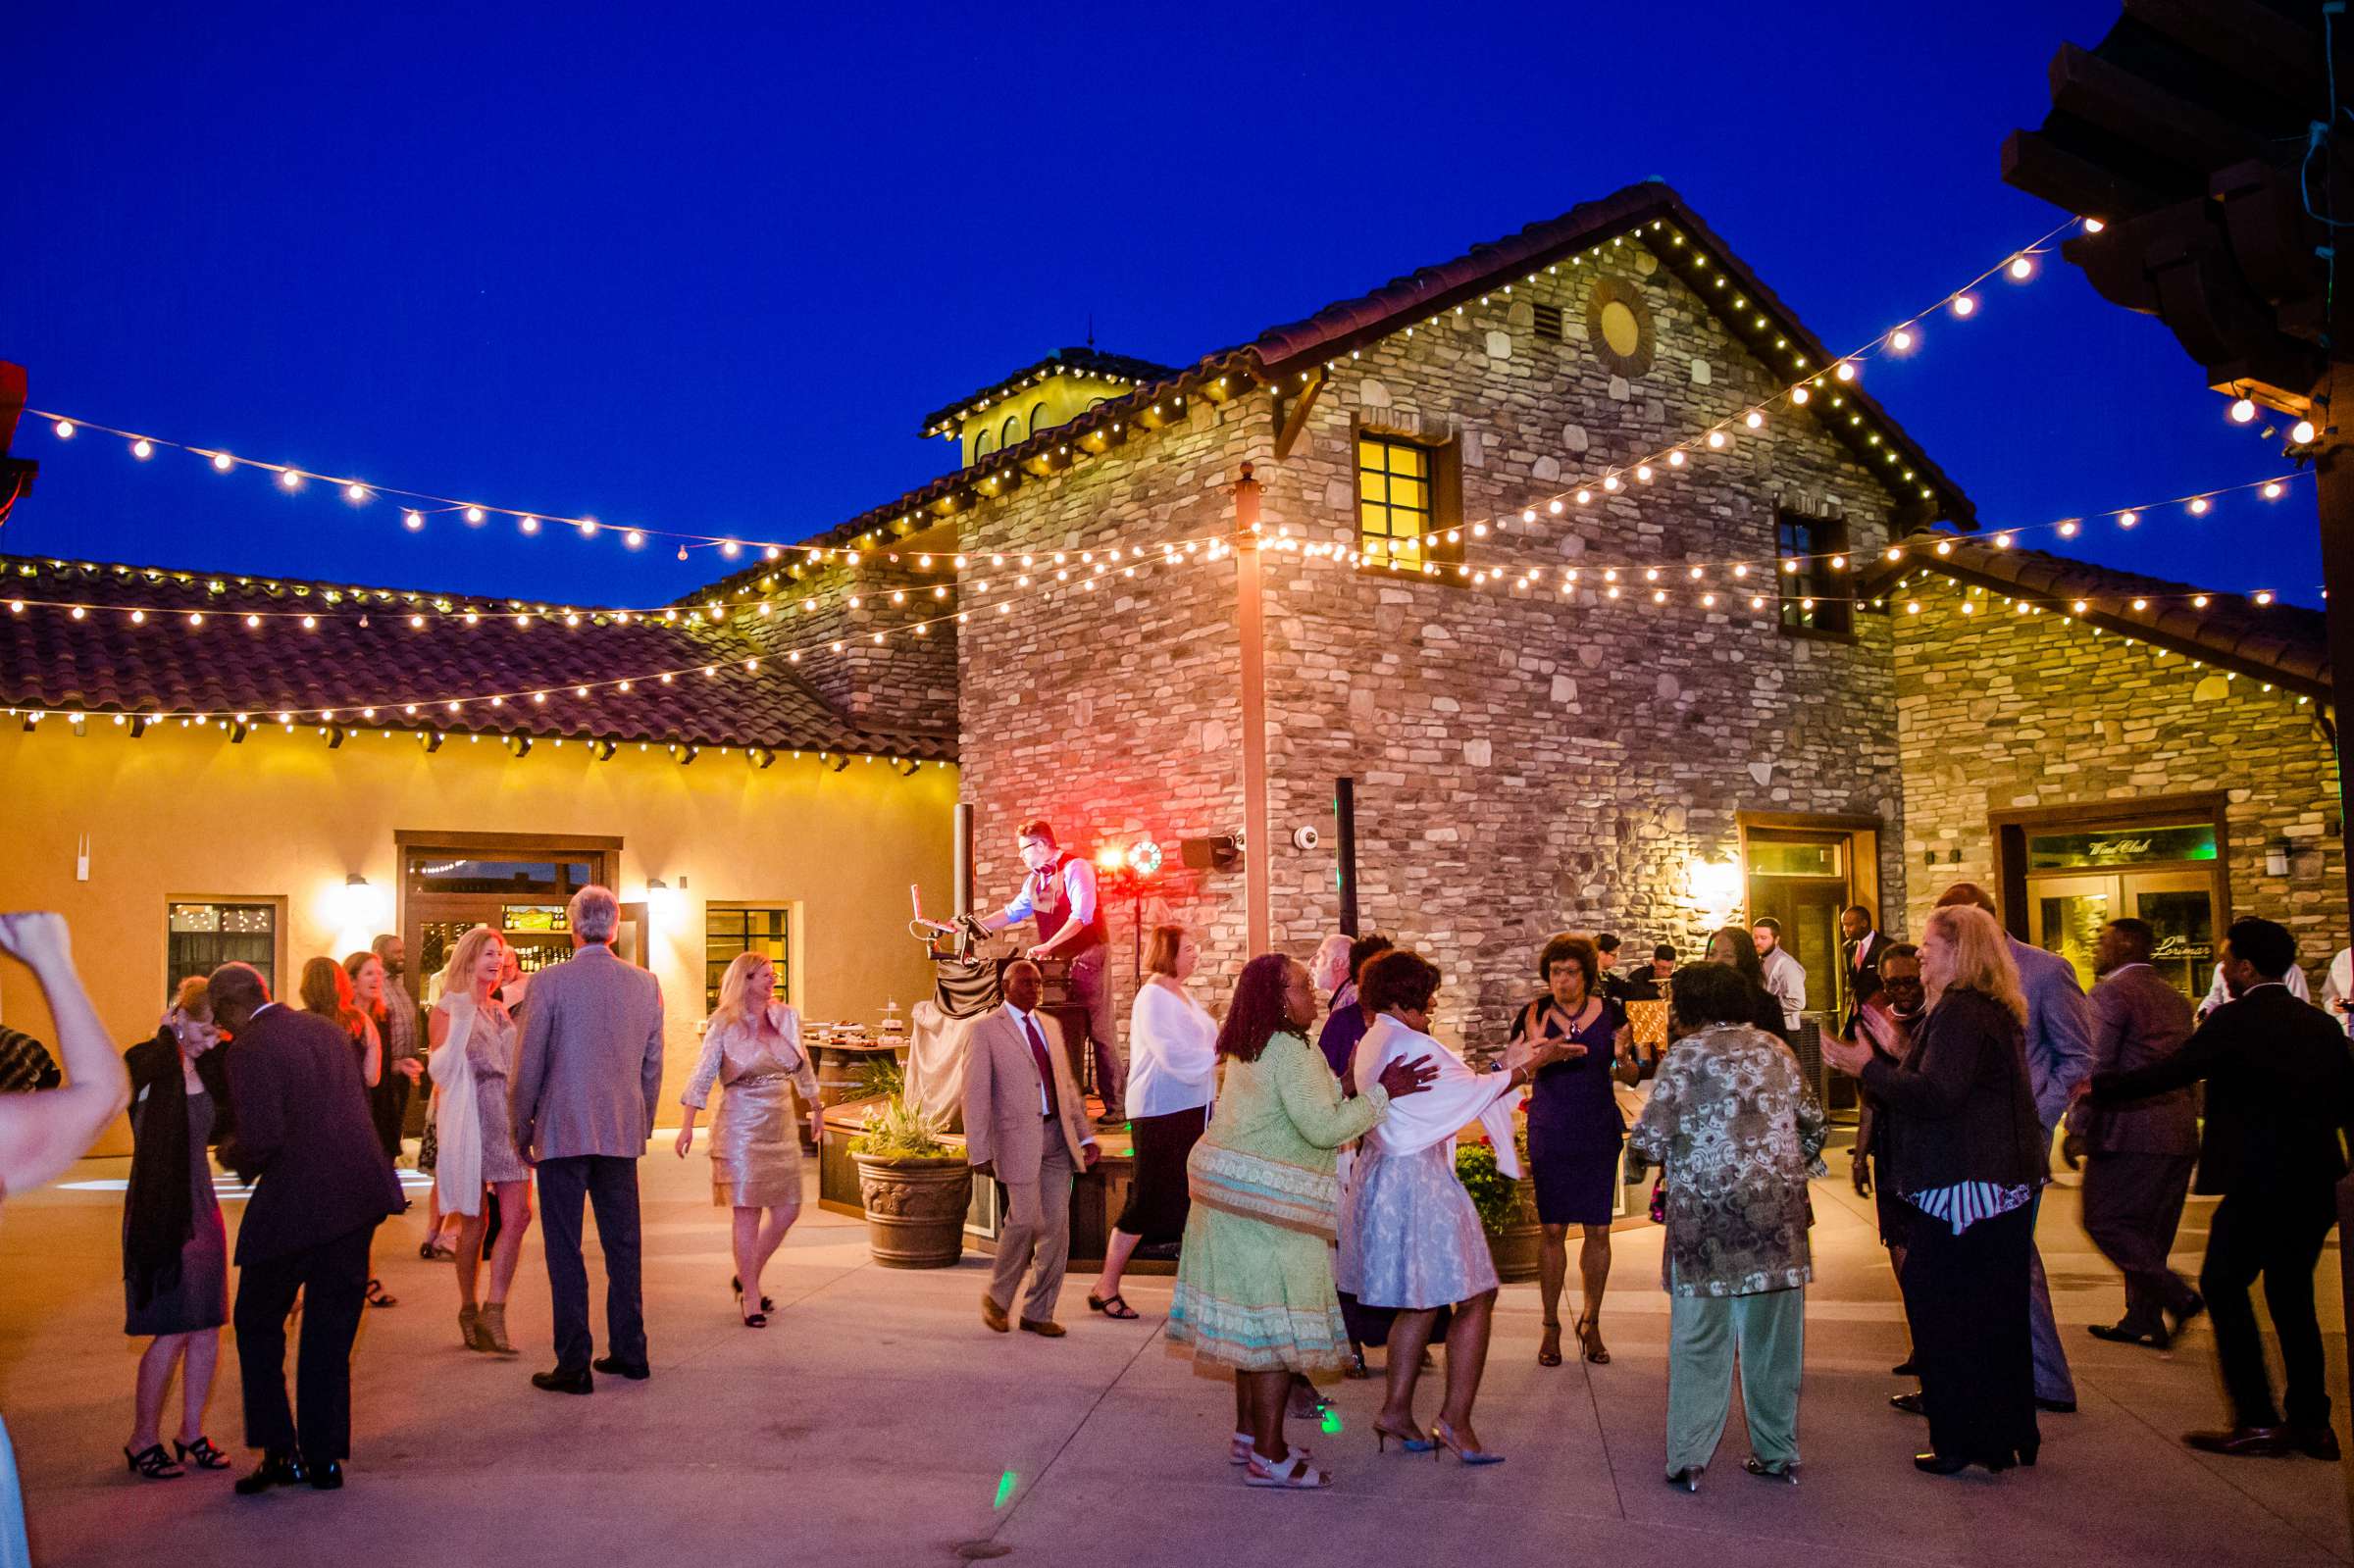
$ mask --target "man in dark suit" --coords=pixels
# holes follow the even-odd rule
[[[2211,1013],[2181,1051],[2137,1071],[2101,1074],[2090,1083],[2090,1103],[2104,1112],[2205,1081],[2206,1114],[2195,1190],[2223,1197],[2212,1218],[2200,1286],[2215,1326],[2219,1358],[2235,1424],[2230,1430],[2189,1433],[2183,1441],[2198,1449],[2231,1455],[2267,1455],[2298,1450],[2318,1458],[2339,1458],[2326,1387],[2323,1343],[2314,1306],[2314,1271],[2335,1216],[2334,1188],[2347,1171],[2340,1133],[2354,1122],[2354,1058],[2329,1015],[2296,998],[2281,982],[2297,957],[2293,936],[2277,923],[2248,918],[2230,926],[2220,960],[2233,1000]],[[2260,1276],[2285,1366],[2285,1424],[2273,1397],[2249,1287]]]
[[[2082,1138],[2086,1161],[2081,1193],[2083,1225],[2098,1247],[2125,1276],[2125,1313],[2118,1324],[2089,1326],[2095,1338],[2163,1348],[2205,1307],[2197,1291],[2167,1267],[2199,1147],[2196,1091],[2187,1086],[2109,1111],[2078,1103],[2068,1113],[2071,1130]],[[2096,940],[2095,963],[2101,979],[2090,994],[2094,1074],[2131,1072],[2174,1058],[2190,1038],[2194,1027],[2190,1002],[2150,965],[2156,937],[2149,924],[2124,917],[2105,926]]]
[[[208,981],[216,1019],[234,1038],[225,1058],[236,1132],[221,1151],[222,1161],[254,1186],[238,1230],[235,1256],[240,1275],[233,1314],[248,1445],[264,1450],[262,1465],[234,1485],[244,1496],[306,1481],[320,1491],[342,1486],[339,1461],[349,1453],[349,1359],[363,1308],[373,1233],[383,1219],[407,1205],[373,1125],[369,1096],[350,1036],[326,1018],[275,1004],[257,971],[233,962],[214,970]],[[284,1379],[286,1323],[299,1290],[303,1303],[294,1408],[289,1408]]]
[[[554,1324],[556,1366],[532,1377],[536,1388],[586,1395],[593,1391],[592,1369],[640,1382],[651,1376],[642,1311],[638,1164],[651,1135],[662,1076],[664,1007],[658,981],[611,951],[620,910],[611,890],[591,885],[573,894],[568,919],[576,956],[538,972],[530,982],[509,1103],[516,1143],[536,1164]],[[584,1204],[592,1204],[605,1262],[607,1355],[593,1360],[587,1269],[582,1247]]]
[[[1841,1033],[1853,1038],[1863,1007],[1879,988],[1878,962],[1890,939],[1878,933],[1870,910],[1860,904],[1852,904],[1841,913],[1842,952],[1846,974],[1847,1016]]]

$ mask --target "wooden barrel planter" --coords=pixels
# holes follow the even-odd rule
[[[953,1267],[959,1260],[963,1245],[963,1228],[970,1199],[971,1172],[961,1153],[946,1160],[898,1160],[853,1153],[873,1257],[880,1267],[909,1269]]]
[[[1516,1184],[1511,1217],[1501,1233],[1489,1232],[1487,1238],[1496,1270],[1502,1283],[1523,1283],[1536,1280],[1540,1274],[1542,1228],[1537,1215],[1534,1179],[1525,1174]]]

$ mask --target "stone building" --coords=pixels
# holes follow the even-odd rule
[[[1745,907],[1783,914],[1809,960],[1826,968],[1837,908],[1851,897],[1901,904],[1907,893],[1891,622],[1848,602],[1856,565],[1929,524],[1972,525],[1969,499],[1673,191],[1655,182],[1629,188],[1159,377],[1124,360],[1134,387],[1061,418],[1037,392],[1075,367],[1049,360],[933,414],[923,431],[958,438],[971,463],[716,589],[770,592],[784,571],[820,603],[859,592],[856,630],[877,658],[904,656],[930,684],[953,636],[963,798],[975,808],[975,900],[988,906],[1013,890],[1013,824],[1043,815],[1082,851],[1155,839],[1170,865],[1114,908],[1117,940],[1163,917],[1195,926],[1216,976],[1269,944],[1304,952],[1337,923],[1339,884],[1354,870],[1360,923],[1410,937],[1449,972],[1453,1022],[1471,1037],[1499,1036],[1544,936],[1566,925],[1612,929],[1687,951]],[[911,568],[954,576],[956,614],[920,631],[896,623],[878,574]],[[1240,870],[1179,863],[1178,839],[1241,838]],[[1340,779],[1355,788],[1354,866],[1340,859],[1333,799]],[[991,426],[1036,406],[1048,421]]]
[[[1967,878],[1994,889],[2022,937],[2067,953],[2090,982],[2090,939],[2101,920],[2125,913],[2149,920],[2160,933],[2159,966],[2187,990],[2206,989],[2218,936],[2236,915],[2274,918],[2291,929],[2317,995],[2328,958],[2348,941],[2342,830],[2322,616],[2004,545],[1999,537],[1939,540],[1925,555],[1934,566],[1896,565],[1865,587],[1896,611],[1895,666],[1912,931],[1944,885]]]

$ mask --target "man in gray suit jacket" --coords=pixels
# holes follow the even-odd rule
[[[2081,1194],[2084,1227],[2102,1252],[2124,1273],[2126,1304],[2124,1318],[2114,1326],[2090,1325],[2095,1338],[2162,1348],[2205,1306],[2198,1292],[2167,1266],[2200,1145],[2195,1089],[2187,1086],[2113,1108],[2096,1109],[2081,1100],[2070,1113],[2071,1126],[2085,1138],[2086,1160]],[[2102,929],[2095,953],[2101,979],[2091,994],[2094,1071],[2113,1074],[2142,1069],[2173,1057],[2188,1042],[2194,1028],[2191,1003],[2150,966],[2156,934],[2139,919],[2120,918]]]
[[[1038,1012],[1044,986],[1038,966],[1025,958],[1006,967],[1003,977],[1005,1005],[973,1021],[967,1032],[964,1105],[968,1162],[979,1176],[994,1176],[1005,1187],[1007,1205],[989,1288],[983,1298],[983,1320],[994,1332],[1004,1333],[1024,1273],[1036,1267],[1020,1315],[1021,1330],[1054,1339],[1066,1332],[1053,1316],[1068,1257],[1071,1192],[1077,1170],[1094,1168],[1100,1156],[1055,1021]]]
[[[640,1240],[637,1164],[650,1137],[662,1077],[663,1004],[657,980],[611,952],[619,907],[611,890],[591,885],[576,892],[568,908],[575,957],[539,972],[531,984],[512,1088],[511,1111],[517,1144],[537,1167],[543,1239],[553,1306],[556,1367],[532,1379],[542,1390],[582,1394],[593,1391],[592,1369],[638,1380],[650,1376],[642,1316]],[[584,1200],[593,1204],[607,1274],[607,1356],[593,1360],[582,1238]]]
[[[2028,1007],[2024,1047],[2037,1115],[2047,1148],[2077,1084],[2089,1078],[2091,1069],[2090,1015],[2084,995],[2069,960],[2010,936],[2009,945]],[[2060,1413],[2073,1412],[2077,1398],[2051,1304],[2047,1280],[2038,1251],[2030,1249],[2030,1318],[2034,1370],[2034,1396],[2039,1409]],[[1948,888],[1937,900],[1938,908],[1969,903],[2001,920],[1992,896],[1976,884],[1959,883]]]

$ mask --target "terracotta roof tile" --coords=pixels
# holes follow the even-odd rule
[[[1174,368],[1133,357],[1081,346],[1060,348],[1036,363],[1009,374],[994,384],[983,386],[923,417],[918,433],[929,436],[964,418],[981,399],[997,400],[1018,392],[1035,379],[1042,380],[1056,374],[1092,373],[1133,383],[1152,382],[1174,374]]]
[[[955,755],[954,733],[877,732],[852,724],[764,646],[731,625],[650,622],[595,625],[586,609],[579,629],[536,616],[529,630],[515,624],[512,609],[469,627],[442,616],[412,630],[409,615],[486,603],[478,597],[53,560],[0,555],[0,595],[89,606],[84,619],[34,603],[13,615],[0,607],[0,706],[98,713],[249,712],[263,719],[280,712],[355,714],[370,705],[380,713],[369,727],[846,752],[946,760]],[[632,679],[632,692],[592,685],[586,699],[572,694],[580,683]],[[135,626],[121,607],[169,610]],[[496,694],[506,702],[469,701],[454,715],[443,704]],[[302,630],[299,615],[317,610],[318,630]],[[206,616],[201,631],[184,624],[190,611]],[[366,625],[354,610],[361,592],[367,599]]]

